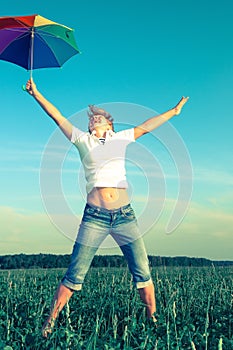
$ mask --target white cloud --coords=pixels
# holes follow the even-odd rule
[[[232,173],[227,171],[228,170],[217,170],[213,168],[207,168],[195,167],[194,170],[194,180],[202,182],[206,182],[210,184],[216,184],[233,185],[233,177]]]
[[[170,212],[173,200],[170,200],[157,224],[153,228],[145,237],[150,254],[151,253],[159,255],[170,255],[168,256],[182,255],[211,258],[209,259],[220,259],[233,260],[233,253],[232,248],[233,240],[232,236],[233,218],[232,213],[225,212],[223,207],[206,207],[198,203],[192,202],[188,211],[182,222],[175,231],[168,235],[165,232],[166,225]]]
[[[72,227],[72,221],[70,225],[70,218],[60,216],[59,220],[65,220],[67,230],[66,235],[57,229],[55,225],[51,221],[46,213],[34,212],[25,211],[25,210],[8,207],[0,207],[0,238],[1,244],[0,253],[1,255],[19,253],[21,252],[26,253],[38,253],[42,252],[53,253],[69,253],[73,243],[71,236],[75,237],[76,233],[76,227]]]

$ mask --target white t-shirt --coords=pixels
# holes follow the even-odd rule
[[[71,141],[78,149],[83,166],[87,183],[86,188],[88,194],[95,187],[108,187],[127,188],[128,184],[126,179],[125,160],[126,148],[128,144],[135,141],[134,136],[134,128],[124,130],[119,132],[107,131],[104,145],[95,135],[88,132],[84,132],[73,126]]]

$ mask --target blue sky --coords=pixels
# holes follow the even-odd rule
[[[38,87],[58,108],[78,126],[86,128],[86,117],[85,110],[88,104],[106,105],[120,124],[135,125],[152,116],[173,107],[183,94],[190,96],[190,100],[179,117],[172,119],[171,123],[152,135],[145,136],[129,152],[129,179],[132,189],[132,200],[139,217],[146,223],[153,216],[151,211],[144,210],[149,199],[158,200],[159,205],[149,231],[144,236],[149,254],[172,256],[180,255],[197,256],[213,259],[233,259],[232,251],[233,203],[232,127],[233,45],[233,31],[232,24],[233,6],[231,1],[190,1],[178,0],[137,2],[130,0],[114,2],[102,1],[69,1],[68,6],[54,0],[37,2],[12,0],[1,4],[1,16],[39,14],[52,20],[74,28],[77,42],[82,54],[74,56],[61,68],[35,70],[33,74]],[[76,152],[64,138],[57,132],[56,127],[21,87],[29,77],[28,72],[15,65],[0,60],[1,91],[0,168],[1,191],[0,204],[0,254],[29,253],[70,253],[72,246],[71,236],[75,235],[77,223],[81,215],[84,204],[83,192],[80,188],[80,164]],[[73,233],[65,233],[55,226],[50,212],[43,202],[45,195],[41,186],[42,167],[48,163],[51,168],[62,153],[63,161],[62,190],[70,209],[56,217],[55,221],[67,224],[67,231]],[[186,165],[190,169],[188,158],[180,165],[184,172],[180,181],[176,163],[180,155],[176,142],[183,140],[185,158],[189,154],[193,172],[192,179],[189,170],[185,183],[188,187],[184,201],[189,208],[178,227],[170,234],[165,233],[169,218],[176,201],[179,185],[186,178]],[[172,154],[168,153],[167,144],[173,140]],[[52,205],[60,199],[51,192],[54,198],[48,205]],[[193,186],[191,201],[188,195],[191,181]],[[51,172],[44,175],[53,183]],[[106,249],[102,252],[115,253],[115,249]],[[148,184],[155,183],[155,189],[148,188]]]

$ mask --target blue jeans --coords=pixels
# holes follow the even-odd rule
[[[152,284],[148,259],[143,241],[137,223],[134,212],[130,204],[129,204],[118,209],[110,210],[88,204],[86,204],[82,220],[72,254],[71,258],[71,262],[61,283],[72,290],[80,290],[95,254],[101,244],[109,234],[112,236],[119,246],[127,261],[129,269],[133,277],[134,285],[139,289]]]

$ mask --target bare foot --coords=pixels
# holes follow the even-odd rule
[[[42,336],[46,338],[48,337],[48,335],[52,333],[55,323],[55,321],[53,320],[51,320],[47,319],[42,328]]]
[[[175,115],[179,115],[185,103],[188,101],[189,97],[184,97],[184,95],[175,107],[174,110],[175,108]]]
[[[158,321],[156,317],[153,315],[151,317],[147,319],[147,323],[146,323],[150,329],[153,328],[153,329],[157,329],[158,325]]]
[[[152,322],[157,323],[157,321],[158,321],[154,315],[153,314],[151,318]]]

